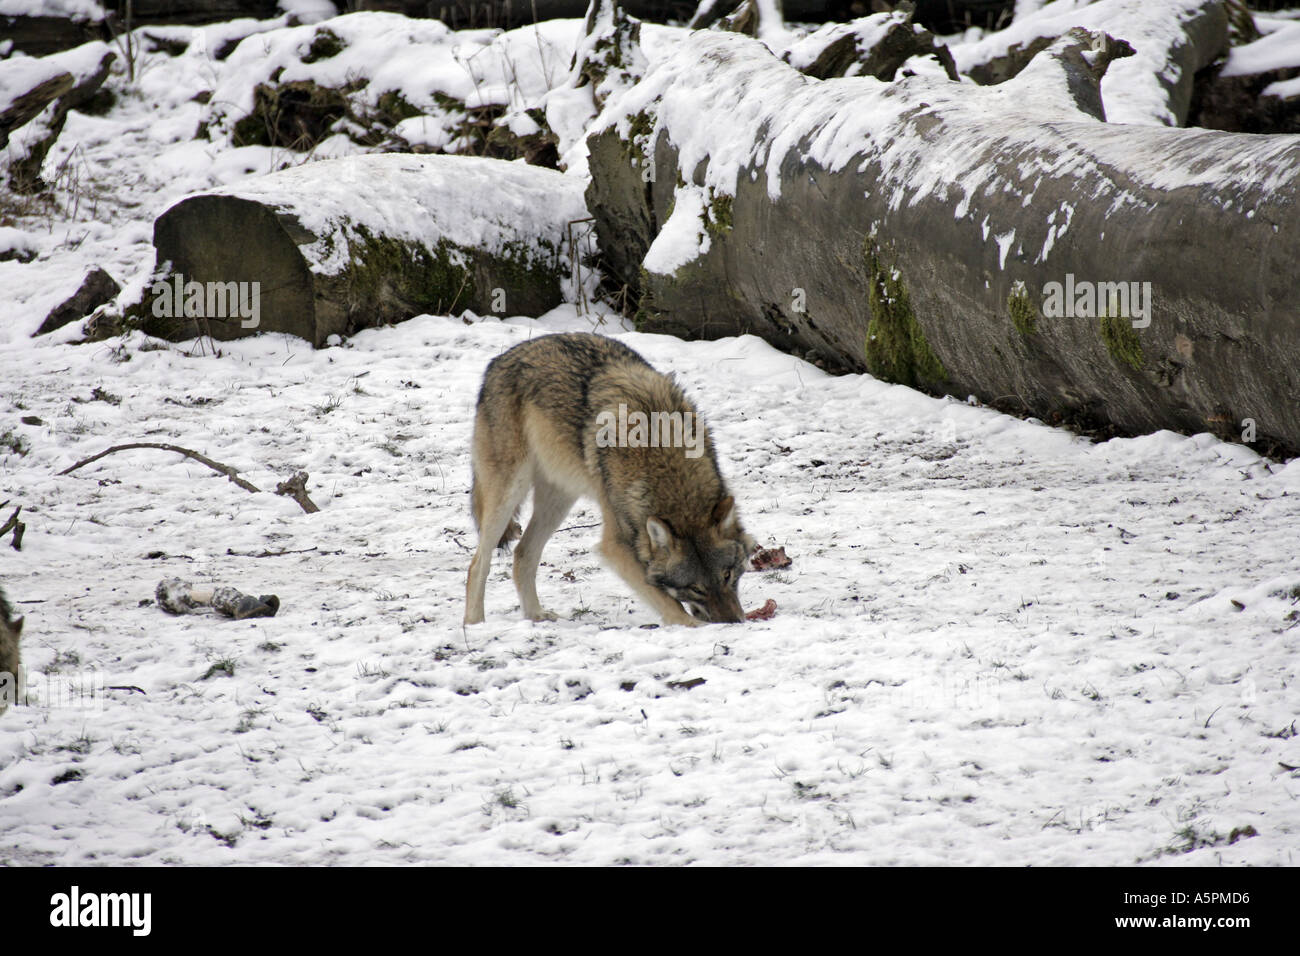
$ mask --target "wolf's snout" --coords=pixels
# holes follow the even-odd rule
[[[744,613],[737,596],[730,593],[725,593],[716,600],[707,605],[697,602],[688,602],[688,607],[692,615],[698,620],[708,623],[740,623],[745,620]]]

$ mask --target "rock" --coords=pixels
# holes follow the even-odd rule
[[[76,292],[69,298],[50,312],[32,337],[46,334],[73,322],[86,318],[99,307],[115,299],[122,288],[106,271],[96,266],[86,274]]]
[[[329,338],[427,313],[448,314],[471,310],[479,314],[539,316],[563,301],[574,252],[567,247],[569,221],[586,218],[581,181],[544,168],[475,157],[380,154],[310,163],[252,181],[184,199],[167,210],[155,223],[157,281],[126,317],[151,334],[181,340],[205,333],[224,340],[272,330],[297,335],[321,348]]]

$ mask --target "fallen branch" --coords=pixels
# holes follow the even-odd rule
[[[59,473],[60,476],[67,475],[110,454],[122,451],[144,448],[152,448],[175,452],[195,460],[226,476],[229,480],[245,490],[254,493],[259,493],[260,489],[244,479],[240,478],[232,467],[215,461],[193,450],[167,443],[138,442],[112,446],[104,451],[79,462]]]
[[[177,453],[197,461],[222,474],[239,487],[251,493],[261,493],[261,489],[239,476],[235,469],[188,448],[168,443],[136,442],[116,445],[83,460],[58,473],[59,477],[67,475],[106,456],[117,452],[144,448],[165,450]],[[291,478],[277,485],[276,494],[293,497],[306,513],[316,513],[320,510],[306,495],[305,486],[309,475],[305,472],[299,472]],[[21,540],[21,531],[17,531],[15,539]],[[1,535],[5,529],[0,529]]]

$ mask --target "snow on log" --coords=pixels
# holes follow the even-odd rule
[[[584,182],[544,168],[475,157],[384,154],[316,162],[181,200],[155,222],[156,276],[131,314],[146,332],[179,340],[205,334],[224,340],[265,331],[289,332],[321,347],[328,338],[426,313],[445,314],[470,310],[482,314],[538,316],[562,302],[570,274],[569,223],[587,217],[582,193]]]
[[[1107,124],[1098,79],[1119,41],[1078,31],[1058,40],[1011,81],[985,88],[918,74],[886,84],[868,77],[819,81],[801,75],[748,37],[703,31],[690,36],[598,121],[589,140],[592,181],[588,194],[606,270],[639,298],[641,328],[702,337],[755,333],[778,346],[882,378],[1043,417],[1136,432],[1166,428],[1271,442],[1280,449],[1300,451],[1300,137]]]

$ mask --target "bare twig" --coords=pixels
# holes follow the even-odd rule
[[[235,469],[190,449],[168,443],[137,442],[116,445],[81,461],[58,473],[60,476],[67,475],[110,454],[122,451],[146,448],[158,449],[174,452],[197,461],[222,474],[239,487],[251,493],[261,493],[261,489],[239,476]],[[306,513],[315,513],[320,510],[306,494],[307,472],[299,472],[291,478],[277,485],[276,494],[293,497]],[[16,538],[21,540],[21,531],[17,531]]]
[[[561,532],[575,530],[580,530],[601,527],[601,522],[596,523],[570,526],[564,528],[558,529]]]
[[[594,216],[569,221],[566,226],[571,260],[574,267],[573,274],[575,281],[576,300],[582,315],[587,315],[589,307],[582,281],[581,257],[578,244],[579,238],[572,227],[576,225],[595,222]],[[589,226],[586,235],[590,235],[590,230],[595,226]]]
[[[236,556],[252,558],[259,558],[278,557],[287,555],[301,554],[318,551],[316,546],[304,549],[273,551],[264,550],[260,552],[236,552],[231,549],[227,549],[226,554],[230,556]],[[343,554],[341,550],[320,552],[324,555],[332,555]]]

